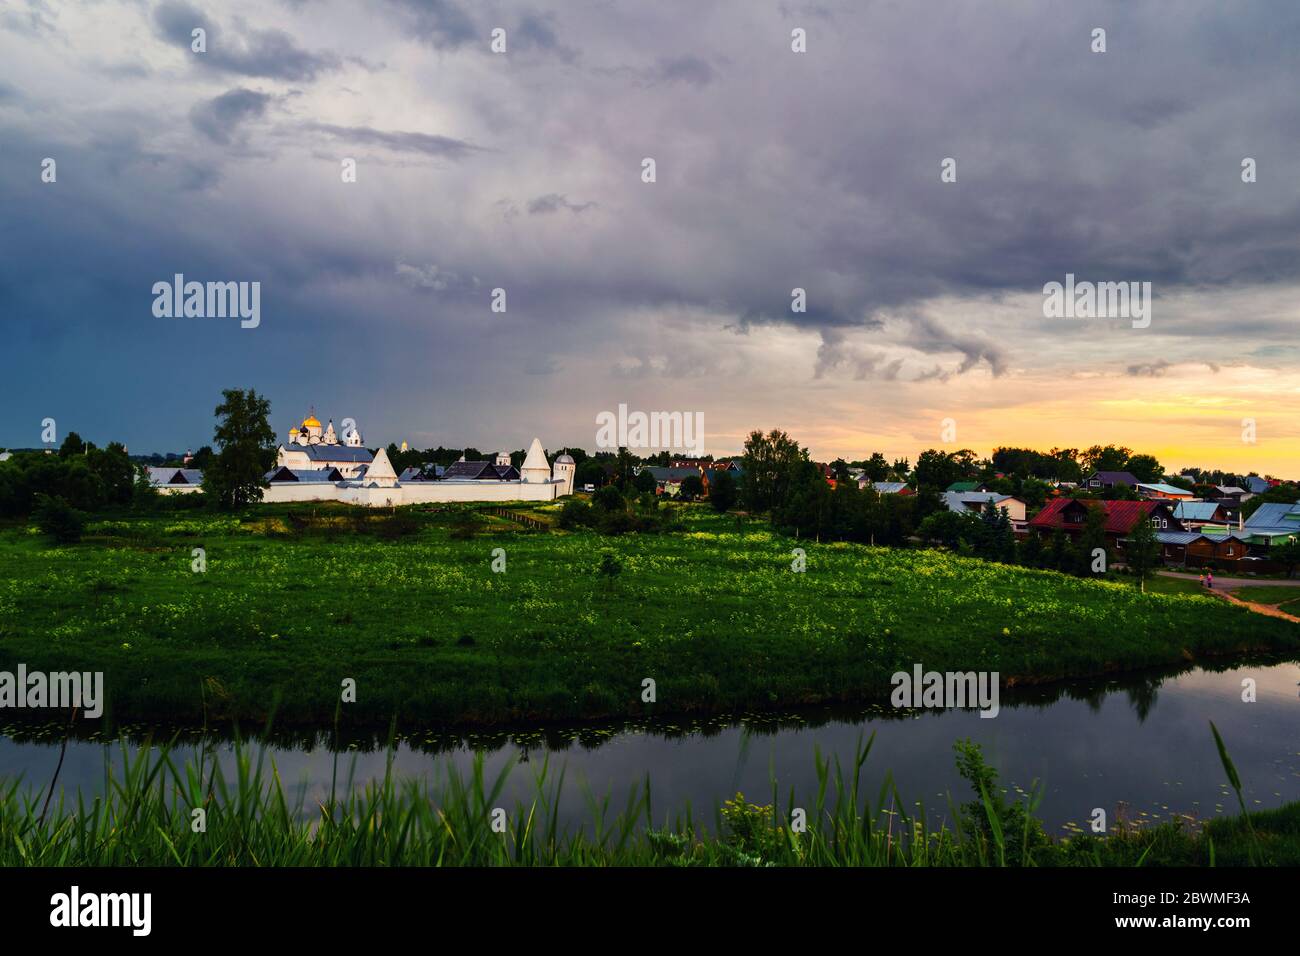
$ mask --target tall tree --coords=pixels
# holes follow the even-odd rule
[[[717,512],[725,512],[731,508],[736,501],[737,493],[736,483],[731,473],[727,471],[720,471],[714,473],[710,479],[709,490],[709,499],[712,506]]]
[[[1147,454],[1134,454],[1128,460],[1125,469],[1143,482],[1161,482],[1165,473],[1163,467],[1154,456]]]
[[[1129,568],[1138,579],[1139,589],[1144,591],[1145,581],[1161,563],[1161,546],[1149,520],[1143,519],[1138,524],[1126,542],[1125,553],[1125,561]]]
[[[253,390],[228,389],[223,391],[223,401],[215,409],[218,420],[214,433],[214,443],[220,449],[204,472],[203,491],[217,507],[232,511],[262,499],[262,489],[269,486],[264,473],[271,468],[275,459],[275,434],[269,424],[270,405],[268,400],[260,396]]]
[[[743,461],[742,496],[745,506],[752,511],[765,512],[783,505],[791,488],[805,473],[801,466],[808,460],[806,449],[801,449],[796,441],[783,431],[774,429],[765,436],[760,430],[752,432],[746,442]]]
[[[1094,445],[1081,454],[1085,470],[1089,472],[1104,471],[1121,471],[1126,469],[1129,461],[1133,454],[1132,450],[1126,447],[1109,444],[1105,446]]]

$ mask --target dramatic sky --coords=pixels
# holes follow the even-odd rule
[[[955,447],[1131,445],[1165,462],[1300,475],[1300,5],[1293,0],[1096,2],[1073,0],[918,0],[827,2],[570,0],[521,4],[464,0],[275,0],[212,2],[6,0],[0,7],[0,445],[37,446],[44,417],[100,443],[117,438],[139,453],[210,442],[213,410],[224,387],[253,387],[269,396],[278,433],[306,414],[357,420],[368,443],[522,448],[531,439],[594,448],[597,413],[619,407],[704,413],[706,452],[734,452],[752,428],[784,427],[820,457],[909,456],[940,443],[943,419],[956,422]],[[198,281],[260,281],[261,327],[243,330],[235,320],[155,318],[151,287],[177,273]],[[1042,286],[1073,272],[1080,280],[1152,282],[1153,321],[1045,319]],[[792,288],[807,289],[808,312],[791,312]],[[492,28],[506,29],[507,53],[490,50]],[[807,53],[791,52],[792,29],[807,30]],[[207,30],[207,53],[191,52],[193,28]],[[1106,28],[1106,53],[1091,52],[1093,27]],[[940,182],[940,163],[957,160],[957,182]],[[507,312],[489,309],[494,287],[507,290]],[[657,182],[642,183],[642,158],[656,159]],[[1242,158],[1257,161],[1258,182],[1242,182]],[[40,181],[44,158],[57,160],[57,182]],[[1255,419],[1256,443],[1242,441],[1242,419]],[[356,159],[357,182],[342,180],[343,159]]]

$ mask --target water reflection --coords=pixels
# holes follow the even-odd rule
[[[505,806],[531,795],[532,772],[547,758],[553,770],[564,764],[570,782],[561,801],[562,816],[571,824],[585,818],[584,788],[620,803],[630,788],[651,779],[656,820],[677,814],[689,805],[707,817],[715,804],[741,790],[752,799],[770,801],[774,777],[783,801],[791,789],[810,800],[815,790],[814,751],[850,758],[858,738],[875,732],[876,742],[862,779],[873,794],[889,770],[903,795],[944,817],[949,794],[959,802],[969,798],[954,769],[952,743],[967,736],[981,744],[1008,790],[1027,789],[1035,778],[1043,782],[1042,816],[1052,829],[1086,821],[1094,806],[1112,811],[1123,802],[1134,819],[1155,821],[1179,812],[1208,817],[1235,811],[1207,724],[1212,719],[1221,730],[1244,782],[1248,807],[1258,808],[1300,799],[1300,666],[1262,658],[1250,663],[1171,670],[1108,680],[1064,683],[1004,692],[1001,715],[989,721],[973,710],[900,713],[890,708],[825,708],[724,718],[672,719],[604,725],[551,726],[475,732],[406,728],[398,736],[393,769],[404,778],[434,782],[449,764],[466,770],[475,751],[485,754],[490,777],[512,760],[524,763],[511,777]],[[264,737],[268,752],[284,782],[311,804],[351,778],[355,787],[384,776],[387,729],[342,726],[337,730],[281,728]],[[154,741],[178,737],[185,753],[196,753],[203,737],[201,729],[129,727],[112,730],[81,725],[68,748],[58,788],[69,794],[102,792],[106,760],[120,762],[117,737],[133,746],[152,734]],[[26,787],[44,789],[54,771],[65,726],[5,726],[0,744],[0,779],[22,774]],[[230,730],[206,738],[226,767],[231,763]],[[1241,683],[1246,676],[1257,681],[1258,702],[1242,703]]]

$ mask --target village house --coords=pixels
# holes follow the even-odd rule
[[[150,485],[167,493],[177,493],[198,492],[202,490],[202,470],[165,467],[147,467],[146,474]]]
[[[1138,478],[1127,471],[1097,471],[1085,478],[1081,485],[1085,488],[1091,490],[1110,489],[1122,484],[1134,489],[1139,483]]]
[[[654,477],[656,484],[656,494],[675,496],[679,494],[682,482],[692,476],[700,478],[703,485],[704,477],[702,471],[695,467],[677,467],[641,466],[637,471],[638,475],[643,472],[649,473]]]
[[[1005,509],[1015,531],[1025,530],[1026,514],[1026,503],[1021,499],[1011,496],[989,492],[966,492],[946,491],[941,496],[948,510],[959,513],[981,514],[989,510],[1000,511]]]
[[[1187,501],[1195,499],[1194,492],[1164,483],[1144,483],[1140,482],[1134,487],[1141,497],[1148,499],[1156,499],[1182,501]]]
[[[913,495],[915,493],[905,482],[893,481],[873,482],[866,480],[858,484],[860,488],[870,487],[876,491],[879,495],[892,494],[897,494],[901,496]]]
[[[1089,510],[1100,509],[1105,515],[1103,530],[1109,547],[1122,552],[1125,539],[1129,537],[1140,521],[1148,521],[1156,532],[1185,530],[1180,522],[1173,514],[1173,505],[1167,502],[1151,500],[1133,501],[1106,501],[1086,499],[1056,498],[1049,501],[1028,523],[1028,530],[1049,538],[1059,530],[1072,540],[1081,536],[1085,529]]]
[[[1253,496],[1245,489],[1238,486],[1219,485],[1215,486],[1219,496],[1219,500],[1241,503]]]
[[[1177,502],[1174,507],[1174,515],[1188,531],[1196,531],[1207,525],[1220,525],[1226,528],[1230,524],[1238,520],[1240,509],[1231,503],[1215,501],[1186,500]]]

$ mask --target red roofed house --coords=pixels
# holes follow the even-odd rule
[[[1148,520],[1156,531],[1184,531],[1182,523],[1174,515],[1171,503],[1159,500],[1125,501],[1107,501],[1084,499],[1056,498],[1050,500],[1028,523],[1029,530],[1049,537],[1059,529],[1072,539],[1079,537],[1085,529],[1089,509],[1100,508],[1106,513],[1104,531],[1110,546],[1117,550],[1123,550],[1123,539],[1130,536],[1140,520]]]

